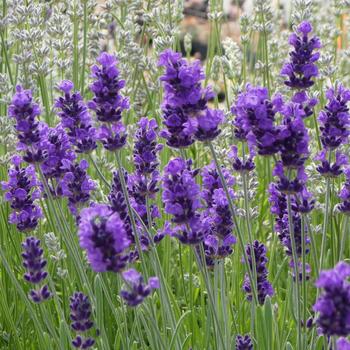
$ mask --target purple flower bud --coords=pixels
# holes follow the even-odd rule
[[[245,336],[239,335],[237,335],[236,338],[236,350],[253,350],[253,344],[251,339],[249,335],[243,335]]]

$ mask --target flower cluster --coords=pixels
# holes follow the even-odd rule
[[[245,336],[239,335],[237,335],[236,338],[236,350],[253,350],[253,344],[251,339],[249,335],[243,335]]]
[[[128,185],[132,200],[134,209],[136,210],[145,224],[148,225],[153,224],[149,220],[159,216],[159,212],[157,206],[152,203],[147,209],[148,201],[154,198],[155,195],[159,190],[158,184],[159,180],[159,171],[157,170],[159,163],[157,155],[162,148],[162,145],[157,144],[157,136],[156,132],[158,127],[155,119],[149,120],[146,118],[141,118],[138,124],[139,127],[135,135],[134,154],[135,173],[130,176]],[[150,218],[148,218],[147,210],[149,210]]]
[[[42,258],[43,252],[42,248],[40,246],[40,241],[34,237],[29,237],[22,243],[23,251],[22,255],[23,259],[23,265],[27,271],[24,275],[24,279],[28,282],[32,284],[36,285],[40,285],[43,280],[45,280],[48,274],[44,269],[47,263],[47,261]],[[39,286],[38,289],[32,289],[29,294],[32,301],[36,303],[40,303],[48,299],[51,295],[51,294],[47,285],[41,287]]]
[[[316,302],[313,308],[319,315],[316,321],[322,333],[328,336],[346,336],[350,334],[350,285],[347,279],[350,275],[350,265],[342,261],[341,260],[333,269],[321,271],[318,279],[315,284],[317,288],[322,288],[323,292]]]
[[[127,236],[124,228],[124,224],[117,213],[110,210],[107,205],[99,204],[98,204],[82,210],[78,231],[80,246],[87,251],[88,260],[94,271],[99,272],[111,271],[118,272],[122,270],[126,265],[128,261],[128,256],[127,251],[130,245],[130,242]]]
[[[163,123],[167,129],[162,130],[161,134],[167,141],[168,146],[176,148],[181,148],[189,146],[197,139],[201,141],[208,141],[213,139],[221,132],[218,128],[224,117],[222,111],[208,109],[207,102],[215,96],[210,88],[203,89],[201,82],[204,80],[205,76],[199,61],[195,61],[191,64],[179,54],[167,48],[160,56],[159,61],[159,65],[165,67],[165,72],[161,79],[164,86],[165,94],[162,107],[163,117]]]
[[[45,147],[44,143],[45,143],[44,135],[47,127],[45,123],[37,121],[37,118],[40,114],[40,106],[33,101],[32,92],[29,90],[25,90],[20,86],[16,86],[16,92],[8,109],[9,116],[16,119],[16,124],[15,126],[19,142],[18,141],[17,149],[25,152],[24,153],[23,160],[29,163],[33,163],[42,162],[46,157]]]
[[[263,305],[267,296],[271,296],[274,294],[274,290],[267,278],[268,274],[266,264],[268,260],[266,256],[266,248],[264,244],[259,242],[260,241],[254,240],[253,244],[256,272],[256,284],[258,296],[258,302]],[[248,273],[245,276],[243,287],[244,290],[247,294],[247,299],[252,301],[252,290]],[[253,266],[253,256],[250,243],[246,247],[246,251],[248,258],[249,263],[249,267],[254,275]]]
[[[321,47],[321,43],[318,37],[309,38],[309,33],[311,33],[313,29],[309,22],[303,21],[297,28],[297,33],[290,34],[289,40],[289,44],[295,48],[290,54],[290,61],[284,64],[281,71],[281,75],[286,76],[285,85],[294,89],[306,89],[310,87],[314,84],[313,77],[318,76],[318,69],[315,63],[320,58],[320,52],[313,52]]]
[[[231,109],[231,113],[235,116],[234,123],[234,133],[236,138],[243,142],[248,142],[250,148],[257,148],[259,154],[264,155],[270,155],[275,154],[278,150],[278,142],[277,135],[278,131],[274,125],[275,119],[276,109],[274,105],[274,101],[270,102],[269,97],[268,90],[259,86],[255,87],[247,83],[246,90],[238,95],[236,103]]]
[[[96,142],[96,131],[92,124],[92,120],[90,115],[81,95],[78,91],[71,93],[74,86],[72,82],[68,80],[64,80],[60,83],[59,88],[64,94],[64,96],[57,99],[54,106],[59,109],[58,116],[60,117],[62,126],[66,129],[71,143],[75,146],[76,152],[81,153],[89,153],[97,147]]]
[[[34,230],[38,224],[38,220],[42,217],[42,212],[40,207],[34,201],[41,197],[40,184],[36,177],[34,166],[21,167],[22,158],[18,156],[13,156],[12,161],[13,166],[9,170],[8,174],[9,178],[7,182],[4,181],[1,183],[2,189],[6,191],[5,196],[5,200],[9,202],[10,206],[13,211],[9,217],[9,222],[12,224],[16,224],[18,230],[24,232]]]
[[[120,94],[120,90],[125,86],[125,81],[119,78],[120,73],[116,66],[117,62],[116,57],[103,51],[97,60],[100,66],[94,65],[91,70],[92,77],[96,80],[89,86],[94,95],[93,99],[88,104],[89,108],[94,111],[98,119],[102,124],[98,130],[97,136],[107,150],[112,151],[118,150],[126,144],[126,137],[125,128],[121,121],[123,111],[129,108],[129,102],[128,98],[124,97]]]
[[[88,163],[87,161],[83,159],[78,163],[74,163],[64,159],[62,167],[65,171],[64,175],[60,182],[61,189],[62,191],[62,195],[68,198],[68,204],[69,208],[73,215],[79,218],[79,212],[82,206],[88,202],[90,198],[90,192],[95,189],[95,182],[91,180],[87,173]]]
[[[153,289],[159,288],[159,281],[157,277],[150,277],[148,281],[148,285],[144,284],[142,275],[137,271],[132,268],[123,272],[122,276],[127,287],[127,289],[121,290],[121,296],[129,306],[136,306],[143,302],[144,299],[150,294]]]
[[[91,305],[87,296],[86,296],[81,292],[75,292],[70,298],[70,318],[72,322],[71,326],[74,331],[78,333],[76,337],[73,339],[72,344],[75,348],[82,349],[87,349],[91,347],[95,344],[95,340],[90,337],[84,337],[82,334],[86,333],[93,327],[94,323],[90,320],[91,314]]]
[[[324,176],[335,177],[339,176],[342,172],[342,166],[347,164],[347,157],[338,151],[335,154],[335,159],[332,164],[331,161],[332,153],[348,141],[350,120],[349,107],[348,109],[347,104],[350,100],[350,90],[345,89],[342,85],[338,85],[337,89],[329,88],[326,93],[328,103],[320,113],[318,118],[321,133],[320,138],[324,149],[318,154],[316,159],[322,162],[317,168],[318,172]]]

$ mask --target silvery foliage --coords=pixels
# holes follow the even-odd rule
[[[57,266],[57,273],[60,278],[65,278],[68,274],[68,270],[61,267],[64,260],[65,260],[67,256],[64,250],[62,248],[61,250],[61,245],[59,240],[52,231],[48,233],[44,234],[44,240],[50,254],[50,259],[57,263],[61,263],[61,266]]]

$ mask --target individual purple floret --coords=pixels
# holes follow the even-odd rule
[[[284,64],[281,71],[281,75],[287,77],[284,83],[289,87],[295,89],[307,89],[314,84],[313,78],[318,76],[318,69],[315,63],[320,57],[320,52],[313,52],[317,49],[321,48],[321,43],[318,37],[309,38],[309,34],[313,28],[309,22],[303,21],[297,28],[297,33],[290,34],[289,40],[289,44],[294,47],[294,50],[289,53],[290,57],[290,61]]]
[[[245,336],[239,335],[237,335],[236,338],[236,350],[253,350],[253,344],[251,339],[249,335],[243,335]]]
[[[85,337],[83,334],[87,332],[92,328],[94,324],[91,320],[91,305],[87,296],[86,296],[81,292],[75,292],[70,298],[70,318],[72,322],[71,325],[72,328],[77,334],[74,340],[73,338],[72,345],[76,348],[83,349],[87,349],[93,346],[95,342],[94,338],[89,337]]]
[[[350,342],[345,338],[339,338],[336,343],[337,348],[335,349],[340,350],[350,350]]]
[[[9,222],[12,224],[16,224],[17,230],[24,232],[32,231],[37,227],[38,221],[42,216],[41,208],[34,202],[41,196],[40,185],[36,177],[35,170],[32,164],[22,169],[21,164],[22,160],[20,156],[14,156],[12,159],[13,166],[8,170],[8,182],[3,181],[1,182],[2,188],[6,192],[4,197],[10,204],[10,206],[13,211],[9,217]]]
[[[346,167],[344,170],[344,175],[345,173],[346,180],[339,194],[339,196],[342,201],[338,206],[339,211],[340,211],[345,214],[350,215],[350,167]]]
[[[72,93],[74,86],[72,82],[68,80],[64,80],[59,84],[59,88],[64,94],[64,96],[58,98],[55,103],[55,107],[59,109],[58,116],[60,117],[62,125],[67,131],[71,143],[75,146],[76,152],[81,153],[89,153],[97,147],[96,142],[96,131],[92,124],[92,120],[86,105],[85,104],[82,97],[78,91]]]
[[[156,289],[160,287],[158,277],[150,277],[148,281],[148,285],[144,284],[142,275],[134,269],[130,269],[123,272],[122,276],[128,288],[121,290],[121,296],[128,305],[134,307],[142,303],[145,298],[151,293],[153,289]]]
[[[342,166],[347,164],[347,157],[338,151],[337,151],[334,163],[331,163],[332,159],[330,160],[333,151],[337,149],[342,145],[347,143],[349,135],[350,115],[347,104],[350,100],[350,90],[345,89],[342,85],[338,85],[337,89],[329,88],[326,93],[328,103],[320,113],[318,118],[321,133],[320,138],[324,149],[318,154],[316,160],[321,161],[321,165],[316,169],[324,176],[337,177],[342,173]]]
[[[73,163],[69,161],[63,160],[63,167],[66,171],[60,183],[61,188],[63,196],[68,197],[68,206],[73,215],[77,217],[79,216],[79,212],[83,205],[88,203],[90,199],[90,192],[95,189],[96,186],[94,181],[90,179],[89,175],[87,174],[88,162],[84,159],[77,163]]]
[[[275,120],[276,109],[274,105],[274,101],[271,102],[269,98],[268,90],[259,86],[255,87],[247,83],[246,89],[247,90],[239,94],[236,103],[231,109],[232,114],[235,115],[234,126],[234,133],[236,138],[243,142],[248,142],[250,148],[257,148],[258,153],[261,155],[274,155],[278,150],[277,130],[274,124]]]
[[[159,65],[165,67],[165,72],[161,79],[163,83],[165,92],[164,99],[162,106],[163,122],[166,128],[160,133],[167,141],[168,146],[176,148],[182,148],[191,145],[195,139],[202,141],[209,141],[215,138],[220,132],[219,125],[223,120],[223,115],[221,111],[208,109],[207,103],[214,95],[211,89],[202,87],[202,82],[205,77],[203,70],[198,59],[191,64],[179,54],[168,49],[161,53],[159,60]]]
[[[37,118],[40,114],[40,110],[39,105],[33,102],[32,92],[29,90],[24,90],[21,86],[17,86],[15,95],[14,95],[8,110],[9,116],[16,119],[16,123],[15,127],[17,132],[18,140],[17,149],[24,152],[23,160],[28,163],[39,163],[46,159],[46,152],[44,144],[43,133],[45,133],[46,124],[42,122],[37,121]]]
[[[108,271],[119,272],[126,266],[128,259],[127,249],[130,247],[130,241],[127,236],[124,228],[124,224],[117,213],[110,210],[107,205],[95,204],[94,206],[82,209],[78,233],[80,246],[87,251],[88,260],[93,270],[97,272],[103,272]]]
[[[177,158],[170,160],[165,169],[163,180],[163,191],[162,198],[165,205],[165,212],[173,216],[172,221],[178,224],[187,223],[196,216],[196,210],[201,207],[200,200],[200,190],[199,185],[197,185],[194,178],[198,174],[198,170],[191,170],[191,160],[186,161],[181,158]]]
[[[256,266],[257,291],[258,295],[258,302],[263,305],[267,296],[271,296],[274,294],[274,290],[267,278],[268,274],[266,264],[268,260],[266,256],[266,248],[264,244],[259,242],[256,239],[253,243]],[[252,301],[252,291],[250,281],[247,273],[244,280],[243,289],[247,294],[247,299]],[[253,258],[251,250],[251,246],[248,244],[246,247],[246,251],[248,258],[249,263],[249,267],[253,273]]]
[[[329,336],[346,336],[350,334],[350,285],[347,279],[350,275],[350,265],[341,260],[333,269],[321,271],[318,279],[315,284],[317,288],[322,288],[323,292],[319,297],[313,307],[314,311],[318,313],[317,324],[323,334]]]
[[[91,70],[94,81],[90,86],[90,90],[93,92],[94,96],[88,105],[90,109],[94,111],[98,119],[102,124],[97,133],[98,138],[106,149],[110,151],[116,151],[125,145],[126,141],[126,137],[125,128],[121,122],[123,111],[129,108],[129,103],[128,98],[122,96],[120,91],[125,85],[125,81],[119,78],[120,71],[117,68],[117,61],[116,57],[103,51],[97,60],[100,65],[94,65]]]
[[[24,279],[31,284],[38,285],[38,289],[32,289],[29,293],[31,300],[36,303],[40,303],[48,299],[51,295],[47,285],[40,287],[41,282],[46,279],[48,273],[44,269],[47,263],[47,261],[42,258],[43,250],[40,246],[40,241],[34,237],[29,237],[22,243],[23,251],[22,255],[23,259],[23,265],[27,271],[24,275]]]
[[[255,168],[254,158],[255,154],[253,150],[249,149],[249,155],[244,159],[239,157],[238,154],[238,150],[237,146],[232,146],[228,156],[232,164],[233,169],[238,173],[248,173],[254,170]]]

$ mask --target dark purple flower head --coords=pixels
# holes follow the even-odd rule
[[[263,305],[267,296],[271,296],[274,294],[274,290],[267,278],[268,276],[268,272],[266,266],[268,260],[266,256],[266,248],[264,244],[259,242],[256,239],[253,243],[256,267],[257,288],[258,298],[259,304]],[[247,299],[252,301],[252,291],[248,274],[246,274],[243,285],[243,289],[247,294]],[[253,273],[253,256],[251,250],[251,246],[248,244],[246,247],[246,251],[248,258],[249,263],[249,267]]]
[[[345,173],[346,180],[339,194],[340,200],[341,198],[342,203],[339,204],[338,208],[341,212],[345,214],[350,215],[350,167],[346,167],[344,170],[344,175]]]
[[[64,167],[64,161],[73,162],[76,157],[74,152],[72,149],[72,145],[66,133],[62,127],[59,123],[55,128],[48,128],[45,139],[47,153],[47,157],[45,161],[41,164],[41,168],[46,178],[59,181],[66,171],[67,171]]]
[[[197,129],[195,133],[195,138],[200,141],[210,141],[216,138],[220,134],[221,130],[219,129],[219,125],[223,122],[224,118],[224,114],[221,110],[217,110],[207,109],[204,113],[198,116],[197,121]]]
[[[293,180],[293,178],[288,178],[285,173],[285,169],[283,167],[282,162],[277,162],[273,171],[273,175],[278,177],[277,187],[280,192],[287,194],[294,194],[298,193],[302,191],[307,180],[307,176],[305,170],[303,166],[300,166],[296,171],[296,175]]]
[[[156,289],[160,287],[158,277],[150,277],[147,286],[143,281],[143,277],[139,272],[134,269],[130,269],[123,272],[122,275],[125,282],[128,288],[121,291],[121,296],[129,306],[135,307],[136,306],[143,302],[144,299],[151,293],[153,289]]]
[[[239,335],[237,335],[236,338],[236,350],[253,350],[253,344],[251,339],[249,335],[243,335],[245,336]]]
[[[124,147],[126,143],[127,135],[125,126],[120,122],[118,122],[111,125],[110,127],[103,125],[98,129],[97,133],[97,137],[102,143],[105,149],[109,151],[115,151],[120,149]]]
[[[290,57],[290,61],[284,64],[280,74],[287,77],[284,83],[290,88],[299,89],[307,89],[314,84],[313,78],[318,76],[318,69],[315,63],[320,58],[320,53],[314,51],[320,48],[321,44],[319,38],[315,36],[310,39],[309,34],[312,30],[312,27],[310,23],[305,21],[300,24],[297,28],[297,33],[293,33],[289,38],[289,44],[295,49],[289,53]]]
[[[94,95],[93,99],[89,103],[89,108],[95,111],[98,120],[107,123],[115,123],[121,120],[123,111],[129,108],[129,100],[120,94],[120,90],[125,86],[125,81],[119,78],[119,71],[117,68],[117,61],[116,57],[105,52],[104,52],[96,59],[101,66],[95,65],[91,68],[92,76],[95,80],[90,86],[90,89]]]
[[[82,209],[78,232],[79,238],[80,246],[87,251],[88,260],[94,271],[98,272],[111,271],[118,272],[122,270],[126,265],[128,258],[126,251],[130,247],[130,242],[127,236],[124,228],[124,224],[117,213],[110,210],[107,205],[95,204],[93,207]]]
[[[2,181],[2,189],[6,191],[4,198],[10,203],[10,206],[13,211],[9,217],[9,222],[12,224],[16,224],[18,230],[24,232],[30,231],[35,229],[38,223],[38,221],[42,216],[41,208],[35,202],[35,200],[41,197],[40,184],[36,177],[34,166],[21,167],[22,158],[18,156],[14,156],[12,159],[13,166],[9,169],[8,176],[8,182]]]
[[[70,298],[70,318],[72,322],[71,326],[74,331],[78,333],[78,334],[72,342],[72,345],[76,348],[83,349],[87,349],[94,345],[95,341],[92,337],[85,337],[80,334],[87,332],[92,328],[94,324],[91,320],[91,305],[87,296],[86,296],[81,292],[75,292]]]
[[[237,146],[232,146],[228,156],[232,163],[232,166],[235,171],[239,173],[248,173],[254,170],[255,168],[254,157],[255,155],[254,151],[250,149],[249,156],[245,158],[247,159],[242,159],[238,157],[238,150]]]
[[[292,102],[284,105],[282,113],[284,117],[282,124],[278,127],[278,133],[277,137],[279,145],[279,150],[283,166],[287,168],[298,168],[303,165],[309,154],[308,146],[309,136],[303,120],[304,111],[300,109],[298,104]]]
[[[24,275],[24,279],[28,282],[35,285],[41,284],[42,281],[46,278],[48,273],[44,269],[47,263],[47,261],[42,258],[43,252],[42,248],[40,246],[40,241],[34,237],[29,237],[22,243],[23,251],[22,255],[23,259],[23,265],[27,271]],[[46,285],[38,289],[34,289],[30,291],[29,295],[33,302],[38,303],[48,299],[51,295]]]
[[[90,199],[90,192],[95,189],[95,182],[91,179],[87,173],[88,163],[84,158],[78,163],[73,163],[64,159],[63,164],[63,168],[65,169],[65,173],[60,183],[60,186],[62,190],[62,195],[68,198],[68,205],[70,210],[74,215],[78,217],[80,209],[83,205],[88,203]]]
[[[162,198],[165,205],[165,209],[166,213],[171,214],[173,217],[172,221],[176,223],[185,223],[196,216],[196,210],[201,207],[200,200],[200,190],[199,185],[197,185],[194,178],[198,172],[197,170],[191,170],[191,161],[186,161],[181,158],[177,158],[170,160],[165,169],[163,180],[163,191]]]
[[[327,159],[327,149],[323,149],[315,158],[315,160],[321,161],[321,164],[316,168],[319,173],[323,176],[328,177],[333,177],[333,178],[337,177],[343,173],[343,166],[348,164],[348,157],[340,152],[337,151],[335,154],[335,160],[333,163],[329,162],[329,159]]]
[[[317,288],[322,288],[323,292],[316,302],[313,307],[314,311],[319,313],[316,323],[321,330],[323,334],[330,336],[346,336],[350,334],[350,285],[347,279],[350,275],[350,265],[342,261],[341,260],[333,269],[321,271],[318,279],[315,284]]]
[[[270,155],[275,154],[278,150],[278,144],[276,136],[277,132],[276,128],[274,124],[275,120],[276,107],[274,106],[275,100],[271,102],[269,99],[268,90],[259,86],[255,87],[247,83],[246,89],[247,90],[239,94],[236,103],[231,109],[232,114],[235,115],[235,119],[233,123],[235,128],[234,132],[237,139],[241,141],[248,142],[251,148],[256,147],[260,155]]]
[[[58,98],[55,103],[55,107],[59,109],[58,116],[60,117],[62,126],[66,129],[71,143],[74,145],[78,153],[89,153],[97,147],[96,142],[96,131],[92,124],[92,119],[84,102],[82,97],[78,91],[71,93],[71,91],[74,87],[72,82],[68,80],[64,80],[60,83],[59,88],[64,94],[64,96]]]
[[[40,106],[33,101],[32,92],[29,90],[24,90],[21,86],[17,86],[15,95],[14,95],[8,110],[9,116],[16,119],[16,124],[15,126],[19,142],[18,141],[17,149],[25,152],[24,153],[23,160],[30,163],[42,162],[46,157],[45,147],[43,147],[43,133],[45,133],[46,124],[38,121],[37,118],[40,114]]]
[[[329,150],[333,150],[337,148],[341,145],[347,143],[349,134],[350,116],[349,109],[347,105],[350,100],[350,90],[346,89],[340,84],[337,89],[329,88],[326,93],[328,103],[320,113],[318,119],[320,126],[321,135],[320,136],[321,142],[325,149]]]

